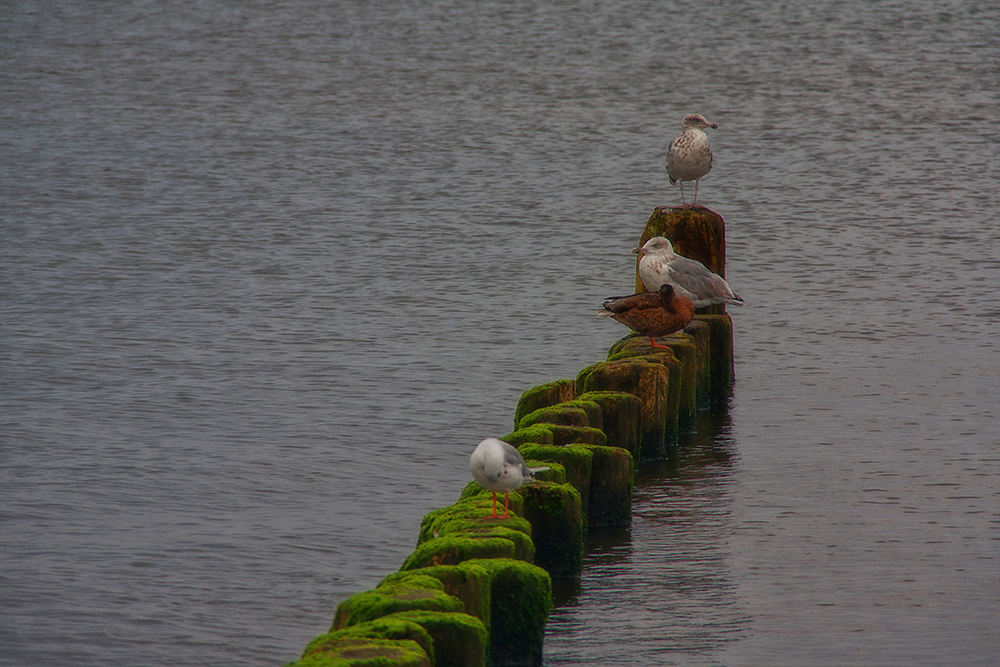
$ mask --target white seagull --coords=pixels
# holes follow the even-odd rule
[[[699,308],[710,305],[723,303],[743,305],[744,300],[733,292],[726,281],[720,276],[712,272],[699,261],[680,256],[674,252],[671,242],[666,238],[658,236],[650,238],[642,247],[633,250],[639,257],[639,275],[645,288],[650,291],[656,291],[664,284],[672,284],[678,296],[688,297]]]
[[[495,438],[488,438],[480,442],[471,456],[471,470],[474,480],[481,486],[493,492],[493,513],[489,518],[509,518],[509,492],[515,490],[524,483],[532,481],[534,473],[545,471],[548,467],[529,468],[519,451],[508,443]],[[502,516],[497,514],[497,492],[505,492],[505,512]]]
[[[696,204],[699,180],[711,171],[713,157],[708,138],[703,130],[707,128],[718,129],[718,124],[708,122],[701,114],[688,114],[681,122],[682,133],[672,140],[668,148],[666,159],[666,169],[670,185],[680,183],[682,205],[686,205],[683,188],[683,181],[695,181],[695,191],[692,205]]]

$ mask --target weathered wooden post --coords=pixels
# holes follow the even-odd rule
[[[640,246],[654,236],[662,236],[670,240],[677,254],[699,261],[713,272],[725,279],[726,249],[725,222],[719,214],[707,208],[699,206],[682,208],[656,207],[648,220],[639,242]],[[730,397],[734,378],[732,322],[726,311],[724,303],[697,308],[697,318],[708,322],[711,327],[710,382],[710,402],[723,404]],[[637,261],[636,270],[636,292],[646,291],[639,275]]]

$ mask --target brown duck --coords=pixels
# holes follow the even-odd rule
[[[610,317],[622,323],[643,336],[649,336],[652,347],[663,348],[668,346],[657,345],[654,339],[683,329],[693,320],[695,306],[692,301],[686,297],[676,296],[672,285],[664,283],[657,292],[645,292],[623,297],[615,297],[605,300],[602,310],[596,313],[602,317]]]

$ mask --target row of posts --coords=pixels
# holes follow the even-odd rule
[[[330,631],[311,640],[301,658],[287,667],[381,666],[390,667],[484,667],[488,665],[541,665],[545,624],[552,605],[552,578],[579,577],[583,560],[585,532],[592,526],[630,526],[632,490],[636,465],[665,458],[682,433],[693,430],[697,411],[728,402],[734,381],[732,321],[721,305],[701,308],[688,328],[660,340],[668,349],[652,348],[646,337],[631,334],[614,343],[605,360],[582,369],[575,378],[558,380],[529,389],[521,397],[514,412],[514,431],[501,438],[517,447],[530,465],[550,466],[537,480],[510,494],[511,517],[491,520],[491,494],[471,481],[455,504],[429,513],[422,521],[416,548],[398,570],[372,589],[352,596],[339,605]],[[697,260],[724,277],[725,235],[723,218],[706,208],[655,208],[638,243],[657,235],[670,238],[677,253]],[[637,275],[637,291],[644,291]]]

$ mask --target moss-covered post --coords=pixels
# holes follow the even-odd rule
[[[566,476],[565,481],[573,486],[581,494],[581,508],[589,508],[589,490],[591,482],[593,462],[593,453],[584,445],[544,445],[527,443],[520,446],[519,450],[526,459],[533,459],[555,463],[564,467]],[[585,529],[587,525],[587,514],[583,513],[583,520]]]
[[[579,401],[591,401],[599,405],[602,411],[602,429],[607,437],[606,445],[610,447],[620,447],[630,452],[635,460],[640,460],[640,418],[642,403],[635,395],[622,392],[597,391],[587,393],[579,397]]]
[[[517,426],[518,429],[524,429],[536,424],[550,424],[580,427],[590,427],[602,429],[603,419],[601,407],[594,401],[574,400],[538,409],[521,418]]]
[[[390,665],[394,667],[434,667],[437,663],[418,642],[410,639],[388,639],[337,632],[315,638],[307,647],[301,659],[286,665],[286,667],[321,667],[366,664],[364,665]]]
[[[387,576],[379,585],[380,587],[388,585],[405,584],[408,579],[430,576],[440,581],[446,593],[463,601],[465,612],[479,618],[488,629],[490,625],[491,584],[489,571],[477,564],[479,560],[473,559],[454,565],[433,566],[413,571],[398,572]],[[387,635],[386,638],[400,638]]]
[[[489,659],[492,666],[513,665],[541,665],[545,624],[552,605],[552,589],[550,576],[541,568],[516,561],[501,559],[491,559],[480,561],[470,561],[490,572],[491,582],[491,614]]]
[[[514,429],[520,428],[518,425],[523,417],[538,409],[573,400],[575,396],[575,381],[571,379],[559,380],[534,387],[524,392],[520,398],[516,407],[514,418]]]
[[[524,499],[524,516],[531,522],[535,548],[535,563],[554,577],[578,575],[582,566],[583,546],[583,511],[580,493],[572,485],[543,482],[525,485],[519,489]]]
[[[463,612],[465,608],[461,600],[444,592],[444,585],[436,578],[426,576],[413,577],[401,582],[391,582],[380,586],[373,590],[356,594],[340,603],[337,610],[331,631],[340,630],[350,626],[379,618],[398,611],[423,610],[450,612]]]
[[[672,376],[671,364],[676,365],[679,374],[680,363],[675,359],[670,351],[657,349],[655,354],[634,357],[624,356],[590,366],[580,371],[577,378],[578,394],[594,391],[608,391],[629,393],[641,400],[640,419],[640,458],[646,460],[662,459],[666,456],[667,430],[668,424],[673,427],[676,422],[676,408],[678,397],[679,382],[671,382]],[[646,351],[654,351],[646,344]],[[633,354],[641,354],[643,350],[637,350]]]
[[[580,445],[593,453],[593,470],[590,487],[588,513],[590,526],[627,526],[631,524],[631,504],[635,465],[631,454],[626,450],[615,447],[605,447],[590,445]]]
[[[693,338],[687,334],[677,333],[663,338],[662,342],[668,346],[676,359],[680,362],[680,392],[678,406],[678,430],[683,433],[692,431],[694,427],[697,409],[697,387],[699,364],[699,350]]]
[[[524,443],[530,443],[564,445],[579,442],[601,445],[606,445],[607,438],[603,431],[597,428],[565,425],[540,422],[500,437],[500,439],[518,447]]]
[[[435,659],[435,667],[485,667],[489,635],[481,620],[467,613],[446,613],[430,611],[414,610],[395,613],[387,617],[387,620],[402,620],[415,623],[423,627],[433,640]]]

